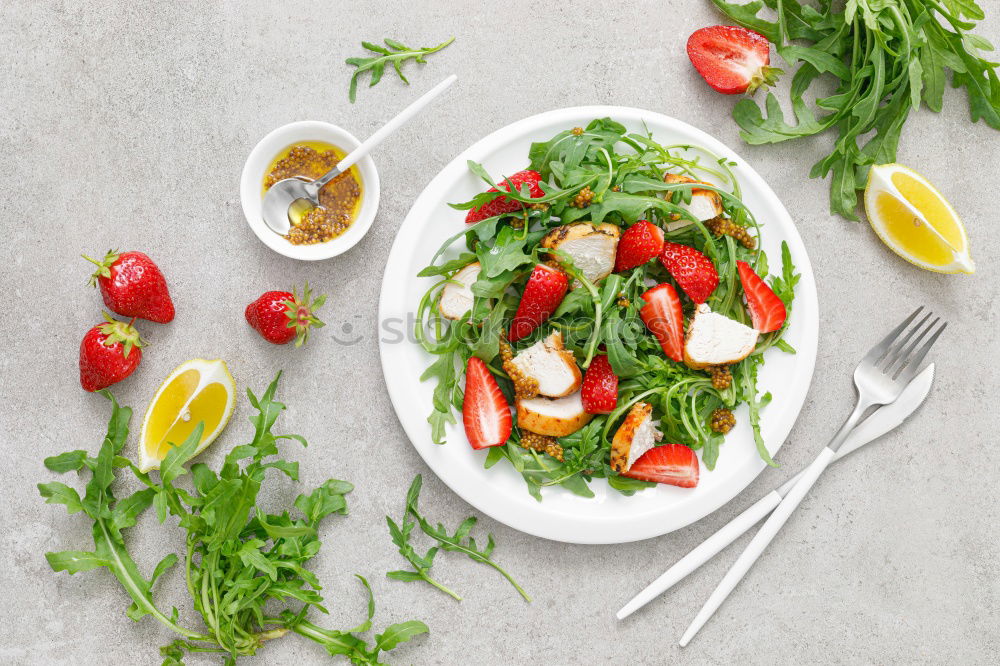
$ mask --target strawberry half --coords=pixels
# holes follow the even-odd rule
[[[697,304],[703,303],[709,298],[719,282],[717,270],[711,260],[705,255],[692,247],[670,242],[666,242],[659,260],[688,297]]]
[[[552,314],[561,302],[567,290],[569,284],[567,275],[560,270],[544,264],[537,264],[529,277],[513,320],[508,338],[510,342],[515,342],[528,335]]]
[[[664,237],[662,229],[647,220],[639,220],[623,233],[618,244],[615,268],[616,272],[629,270],[642,265],[661,254],[664,244]]]
[[[611,413],[617,405],[618,383],[618,377],[614,372],[606,355],[599,355],[593,359],[585,374],[581,388],[581,399],[584,411],[591,414],[604,414]]]
[[[700,472],[699,462],[695,453],[691,448],[680,444],[670,443],[652,448],[638,458],[628,471],[622,475],[635,479],[690,488],[697,486]]]
[[[512,415],[511,410],[495,379],[484,362],[479,358],[474,356],[469,359],[466,372],[466,385],[463,403],[463,421],[469,443],[475,450],[504,444],[509,437],[512,429]]]
[[[690,36],[687,43],[687,53],[696,70],[714,90],[726,94],[754,93],[759,87],[773,85],[784,71],[770,66],[770,45],[766,37],[757,32],[738,26],[719,25],[699,29]]]
[[[739,276],[746,298],[753,326],[758,332],[765,333],[775,331],[781,328],[787,316],[785,305],[773,291],[757,274],[750,265],[743,261],[737,261],[737,267]]]
[[[646,326],[659,342],[665,354],[674,361],[683,361],[684,336],[683,325],[683,313],[680,299],[675,289],[669,283],[664,283],[647,290],[641,297],[647,303],[640,310],[640,315]]]
[[[493,216],[517,211],[522,208],[521,202],[500,196],[478,208],[470,209],[466,215],[466,224],[472,224]],[[491,187],[488,192],[506,191],[510,193],[510,186],[514,185],[515,191],[520,191],[522,184],[528,183],[530,196],[534,198],[542,197],[543,193],[539,185],[542,176],[537,172],[530,170],[523,170],[512,175],[499,184],[500,190]]]

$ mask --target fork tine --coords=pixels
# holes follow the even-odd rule
[[[898,381],[907,382],[915,375],[919,368],[925,357],[947,326],[946,320],[940,325],[923,346],[918,349],[904,360],[902,367],[897,372],[899,376]]]
[[[909,325],[923,309],[921,305],[899,325],[894,329],[881,341],[870,349],[868,353],[864,356],[863,362],[874,364],[882,358],[889,347],[896,339]]]
[[[926,334],[935,327],[941,317],[937,318],[926,327],[926,323],[934,314],[928,312],[910,331],[891,347],[883,360],[878,363],[883,366],[885,374],[893,374],[893,369],[898,363],[901,367],[903,362],[910,353],[921,341]]]

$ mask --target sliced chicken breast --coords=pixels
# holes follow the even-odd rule
[[[543,435],[562,437],[573,433],[585,426],[594,417],[583,410],[580,392],[578,391],[564,397],[555,399],[543,397],[517,400],[518,427]]]
[[[441,297],[439,304],[439,310],[446,319],[456,320],[461,318],[473,307],[474,297],[471,288],[478,278],[481,268],[480,262],[474,262],[460,269],[451,279],[455,282],[447,284],[442,290]]]
[[[542,239],[541,244],[544,248],[558,249],[571,257],[576,268],[580,270],[589,281],[596,282],[610,274],[613,270],[617,251],[617,247],[621,232],[617,225],[606,223],[596,226],[589,222],[577,222],[558,227],[552,230]],[[573,288],[581,286],[578,280],[574,280]]]
[[[744,359],[755,349],[759,334],[756,330],[712,311],[707,304],[701,304],[697,308],[689,327],[684,346],[684,362],[693,369],[702,369],[709,366],[728,365]]]
[[[646,403],[640,402],[633,406],[613,438],[610,462],[612,468],[621,473],[627,472],[642,455],[655,446],[662,438],[662,433],[653,425],[652,412],[652,406]]]
[[[512,363],[525,375],[534,379],[538,386],[538,393],[544,396],[556,398],[567,396],[580,388],[582,381],[582,374],[572,353],[565,349],[561,332],[555,331],[546,338],[537,342],[513,357]]]
[[[691,203],[680,203],[679,206],[687,211],[700,221],[712,219],[723,213],[722,201],[719,194],[711,190],[692,188],[691,193]],[[699,183],[710,185],[710,183],[699,181],[683,175],[667,173],[663,180],[668,184],[681,183]],[[691,224],[690,220],[682,220],[667,223],[667,231],[673,231]],[[666,192],[667,201],[671,200],[672,193]]]

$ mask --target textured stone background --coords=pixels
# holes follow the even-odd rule
[[[996,214],[1000,133],[968,122],[964,95],[948,91],[944,113],[917,112],[906,127],[899,157],[939,185],[967,221],[979,270],[975,276],[941,276],[916,270],[885,249],[865,224],[850,224],[827,214],[827,183],[806,179],[808,168],[828,148],[829,137],[772,147],[742,146],[729,113],[733,100],[713,94],[690,67],[682,46],[691,30],[719,20],[706,0],[590,4],[392,2],[5,2],[0,9],[0,164],[3,177],[2,217],[8,235],[0,263],[5,299],[0,422],[3,535],[0,582],[5,591],[0,662],[14,664],[153,664],[168,635],[152,620],[133,623],[123,615],[128,599],[104,572],[59,576],[47,570],[44,551],[85,547],[90,533],[83,520],[40,502],[34,484],[52,478],[40,463],[45,454],[97,445],[108,414],[105,400],[79,390],[76,364],[79,339],[100,317],[100,297],[84,285],[88,265],[78,256],[117,247],[147,250],[168,276],[179,314],[173,324],[141,326],[151,344],[139,372],[114,390],[123,402],[142,410],[162,377],[182,360],[197,356],[226,358],[240,386],[262,387],[278,369],[284,369],[285,423],[314,443],[296,454],[308,485],[332,475],[357,483],[350,516],[332,523],[316,568],[331,603],[329,626],[352,626],[364,610],[354,571],[370,577],[378,600],[377,625],[414,617],[426,620],[433,632],[393,654],[393,662],[423,664],[582,663],[990,663],[1000,649],[1000,490],[1000,455],[992,434],[998,312]],[[383,573],[402,564],[385,531],[383,514],[396,513],[413,473],[425,472],[425,505],[450,524],[470,509],[432,476],[407,442],[386,397],[374,333],[377,292],[390,243],[412,200],[439,168],[479,137],[524,116],[563,106],[592,103],[647,107],[691,122],[736,148],[775,187],[798,222],[818,278],[821,311],[820,352],[812,390],[779,462],[729,505],[687,529],[642,543],[604,547],[564,545],[532,538],[485,519],[499,541],[498,556],[537,599],[528,606],[495,574],[456,556],[442,556],[438,574],[467,596],[460,605],[426,587],[385,580]],[[632,593],[812,457],[851,406],[850,369],[876,335],[920,302],[953,322],[937,351],[937,385],[919,416],[825,477],[756,567],[695,642],[683,652],[674,643],[745,540],[624,623],[612,614]],[[379,217],[365,240],[346,256],[315,264],[292,262],[267,250],[245,225],[237,196],[239,171],[254,142],[279,124],[306,118],[329,120],[365,137],[410,99],[452,71],[461,79],[443,100],[391,139],[376,155],[384,186]],[[242,321],[243,305],[265,289],[307,281],[328,290],[327,327],[304,352],[265,345]],[[388,36],[423,45],[453,36],[459,39],[404,86],[390,77],[348,105],[345,57],[358,54],[360,41]],[[323,650],[303,639],[268,644],[257,663],[326,663]],[[143,567],[178,545],[147,520],[130,539]],[[231,427],[205,458],[212,462],[249,432],[242,401]],[[331,329],[343,325],[363,334],[360,344],[338,347]],[[1000,39],[1000,12],[992,2],[980,35]],[[161,585],[165,591],[184,586],[176,570]],[[285,501],[296,492],[289,484],[272,501]]]

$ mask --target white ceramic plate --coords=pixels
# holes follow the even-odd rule
[[[594,479],[590,485],[596,496],[587,500],[559,487],[544,488],[542,503],[529,496],[523,478],[503,460],[487,471],[483,466],[486,452],[470,449],[458,413],[457,424],[448,429],[446,445],[434,445],[426,418],[431,412],[432,383],[421,383],[419,377],[433,359],[407,334],[403,340],[395,332],[411,327],[417,303],[433,279],[415,278],[444,240],[463,228],[465,212],[452,209],[446,203],[466,201],[485,187],[467,168],[467,159],[478,161],[496,178],[525,168],[530,142],[546,140],[563,129],[587,125],[592,119],[608,116],[634,131],[642,132],[644,122],[659,143],[700,145],[736,163],[733,169],[743,189],[743,199],[763,225],[764,246],[773,267],[780,266],[780,243],[786,240],[800,275],[792,318],[786,337],[799,353],[792,355],[770,350],[758,381],[761,392],[771,391],[775,399],[762,412],[762,433],[772,455],[781,447],[801,409],[812,377],[817,347],[818,307],[812,268],[793,221],[771,188],[738,155],[714,138],[688,124],[657,113],[626,107],[595,106],[563,109],[532,116],[492,133],[462,153],[437,174],[416,200],[398,232],[387,263],[380,299],[381,359],[390,397],[399,419],[415,448],[443,482],[478,510],[514,528],[543,538],[576,543],[619,543],[654,537],[686,526],[712,512],[740,493],[765,468],[755,449],[745,406],[736,411],[737,426],[727,437],[714,472],[702,468],[700,483],[694,490],[660,485],[626,497],[609,488],[603,479]],[[453,257],[464,245],[460,242],[452,248]]]

